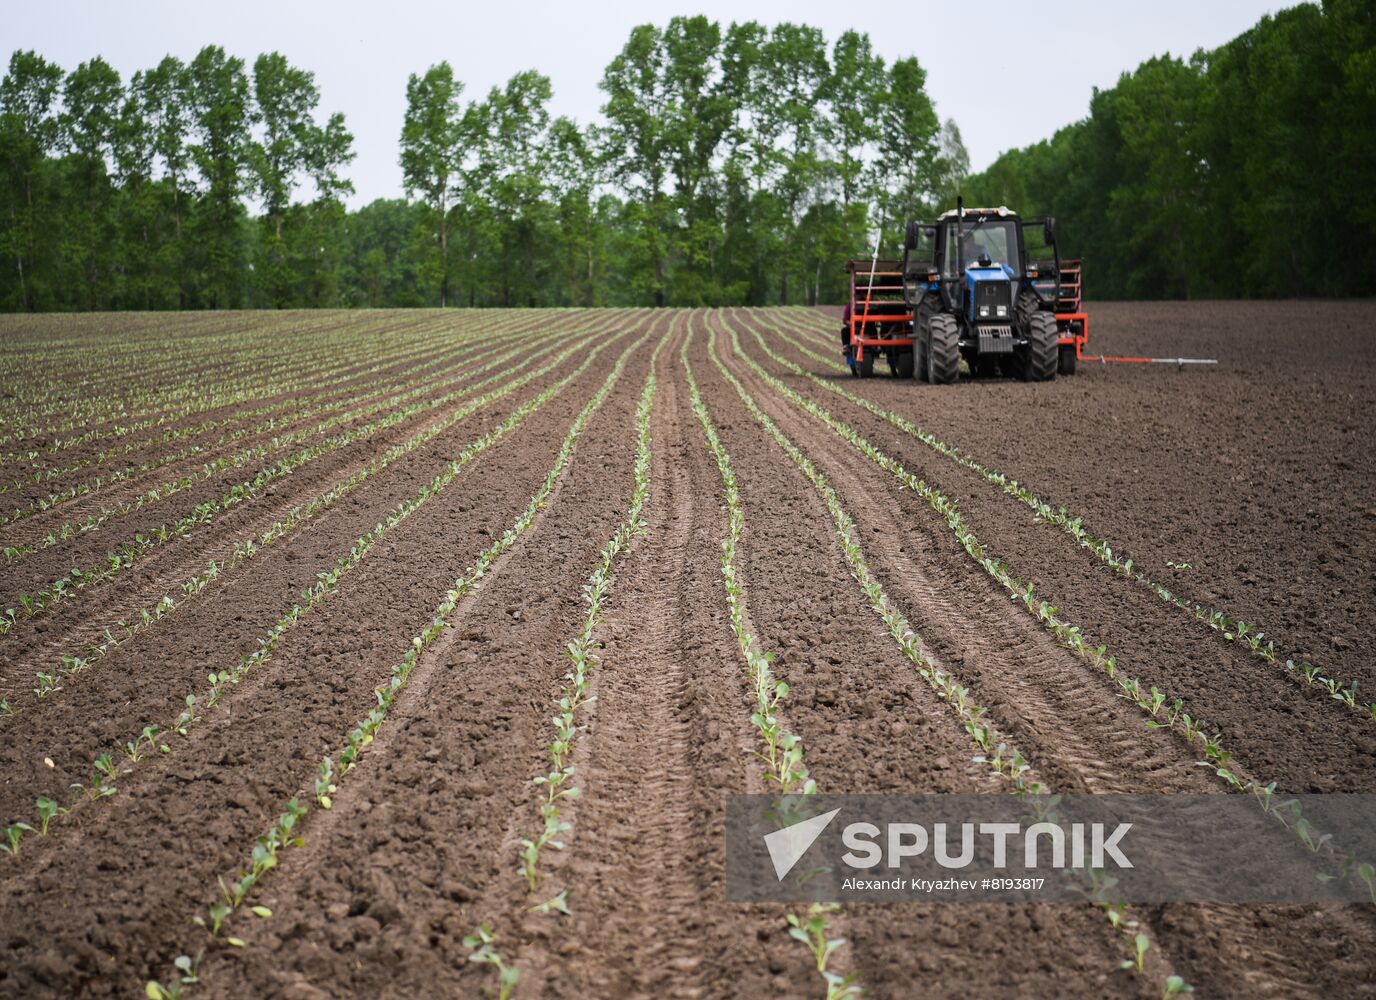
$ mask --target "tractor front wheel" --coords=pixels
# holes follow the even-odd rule
[[[1022,360],[1022,378],[1028,381],[1047,381],[1055,378],[1059,360],[1059,334],[1054,316],[1044,311],[1032,314],[1029,324],[1027,353]]]
[[[959,328],[954,317],[947,315],[934,315],[929,319],[923,336],[925,360],[923,375],[929,384],[954,384],[958,379],[960,359],[959,342]]]

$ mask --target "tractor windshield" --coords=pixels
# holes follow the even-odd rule
[[[960,257],[967,268],[985,254],[994,265],[1008,265],[1016,271],[1021,271],[1021,263],[1018,259],[1018,246],[1015,225],[1013,221],[980,219],[965,226],[961,238]],[[955,276],[957,257],[957,233],[955,224],[949,224],[946,229],[945,268],[948,276]]]

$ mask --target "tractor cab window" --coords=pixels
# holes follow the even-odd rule
[[[936,227],[931,226],[913,225],[914,246],[905,250],[905,270],[918,271],[924,271],[935,265],[936,243]]]
[[[963,233],[960,237],[960,258],[967,268],[985,254],[994,265],[1008,265],[1016,270],[1020,269],[1015,223],[1011,221],[976,220],[965,225]],[[955,224],[946,226],[945,271],[948,276],[955,277],[957,266],[957,234]]]

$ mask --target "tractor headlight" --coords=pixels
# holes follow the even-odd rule
[[[1008,313],[1008,308],[1004,305],[998,305],[997,308],[997,316],[1001,318],[1006,317]]]
[[[987,306],[981,306],[979,309],[979,316],[982,318],[987,318],[990,314],[990,308]]]

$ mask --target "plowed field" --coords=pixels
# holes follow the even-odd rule
[[[1029,782],[1053,792],[1376,792],[1376,309],[1369,304],[1103,304],[1091,307],[1095,349],[1119,355],[1219,357],[1218,368],[1082,365],[1051,383],[853,379],[840,364],[835,310],[445,311],[0,318],[0,996],[828,997],[827,980],[789,914],[844,942],[825,961],[832,997],[1160,996],[1187,983],[1201,997],[1376,996],[1376,907],[1157,905],[1110,912],[1090,904],[795,907],[727,903],[724,892],[724,796],[778,790],[1018,794]],[[976,729],[1017,753],[1018,767],[985,763]],[[1149,943],[1140,973],[1130,960],[1142,934]]]

